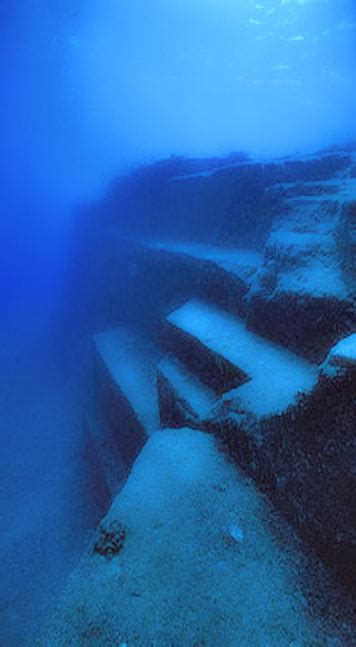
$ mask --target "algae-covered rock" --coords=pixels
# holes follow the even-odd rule
[[[103,523],[99,525],[94,541],[93,552],[101,555],[109,559],[110,559],[119,553],[123,547],[126,536],[126,531],[122,524],[118,520],[114,520],[107,524]]]

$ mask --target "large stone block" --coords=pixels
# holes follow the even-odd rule
[[[342,223],[345,218],[345,208],[340,198],[326,199],[322,197],[313,197],[295,201],[289,205],[287,213],[277,219],[266,244],[263,264],[257,273],[247,297],[249,325],[258,331],[302,354],[319,361],[333,342],[342,335],[350,332],[355,324],[352,287],[346,276],[351,259],[349,239],[349,227]]]
[[[315,559],[306,557],[292,534],[275,514],[265,498],[217,450],[212,438],[193,429],[163,430],[152,436],[135,463],[124,489],[117,497],[94,535],[87,552],[70,578],[56,609],[39,635],[36,644],[57,647],[68,645],[163,645],[266,645],[266,636],[272,645],[350,644],[351,632],[348,605]]]
[[[123,328],[118,328],[95,336],[95,360],[96,364],[95,395],[97,410],[104,424],[109,427],[119,447],[124,462],[129,468],[146,441],[148,436],[159,428],[159,418],[156,385],[156,370],[159,354],[147,337],[140,333]]]
[[[278,415],[257,417],[238,396],[239,388],[232,394],[227,394],[217,407],[210,429],[222,437],[235,459],[273,499],[297,528],[301,535],[338,575],[344,583],[352,586],[352,575],[349,565],[355,562],[354,505],[356,448],[354,435],[356,378],[355,363],[355,345],[354,335],[348,340],[343,340],[332,350],[320,370],[319,378],[312,392],[308,394],[301,394],[299,400]]]
[[[215,403],[216,397],[215,393],[204,384],[192,373],[175,358],[171,356],[167,356],[158,364],[157,384],[161,426],[172,428],[186,426],[201,429],[204,427],[204,421],[208,418]]]

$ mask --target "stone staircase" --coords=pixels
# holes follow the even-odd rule
[[[142,205],[138,185],[127,203],[121,192],[102,208],[110,223],[97,242],[88,219],[94,267],[102,254],[102,272],[98,270],[92,300],[105,285],[106,316],[93,340],[94,374],[92,396],[85,405],[84,428],[96,457],[95,487],[108,493],[102,519],[91,545],[73,574],[41,643],[45,645],[58,635],[57,645],[93,640],[102,644],[266,644],[351,644],[352,627],[346,586],[353,585],[350,565],[355,559],[351,493],[355,485],[352,465],[356,346],[352,263],[356,196],[354,157],[326,156],[266,164],[249,164],[169,177],[162,190],[162,176],[144,186]],[[229,238],[237,201],[241,227],[251,215],[253,224],[271,207],[262,229],[272,222],[263,251],[215,243],[221,226],[222,241],[238,240]],[[191,220],[202,235],[188,241],[187,230],[194,238]],[[138,198],[137,209],[130,213],[130,200]],[[161,198],[148,209],[150,195]],[[172,224],[174,240],[164,239]],[[152,234],[152,227],[163,231],[162,237]],[[331,568],[343,584],[339,588]]]
[[[353,382],[350,371],[337,377],[337,384],[325,372],[322,363],[333,343],[351,332],[355,324],[353,297],[342,260],[351,255],[350,218],[346,218],[356,197],[354,181],[340,172],[339,176],[327,180],[294,181],[271,185],[267,191],[278,193],[284,207],[275,219],[263,253],[248,249],[219,247],[191,241],[163,241],[122,239],[113,231],[111,237],[118,250],[125,249],[125,258],[135,279],[128,283],[136,290],[130,298],[138,307],[134,326],[121,326],[95,336],[95,405],[87,423],[95,440],[104,482],[114,483],[112,462],[108,461],[106,435],[114,442],[119,455],[116,484],[108,489],[114,494],[149,437],[158,429],[188,427],[213,433],[222,440],[233,458],[273,499],[309,544],[348,579],[348,562],[352,555],[351,516],[347,493],[352,484],[349,455],[352,444],[350,425]],[[335,524],[335,508],[342,511]],[[336,446],[330,459],[330,445]]]
[[[216,393],[207,385],[202,382],[199,377],[173,355],[167,354],[158,365],[157,382],[161,426],[174,428],[184,426],[194,428],[203,429],[205,421],[209,416],[216,401]]]
[[[278,195],[282,201],[283,209],[276,217],[266,242],[262,264],[254,276],[253,283],[248,295],[249,324],[257,330],[297,352],[320,362],[333,342],[355,326],[354,301],[354,288],[348,275],[353,264],[354,246],[352,239],[352,212],[356,197],[355,182],[346,175],[321,182],[299,182],[280,184],[269,187],[268,193]]]
[[[108,489],[114,494],[147,440],[158,429],[186,427],[211,432],[222,439],[230,454],[281,507],[307,541],[320,547],[323,555],[332,555],[335,561],[341,552],[343,563],[349,559],[349,539],[339,542],[340,528],[328,527],[335,501],[325,496],[324,479],[332,478],[340,505],[344,506],[344,484],[351,474],[337,471],[336,465],[329,465],[326,475],[319,475],[325,460],[322,448],[317,459],[301,432],[309,423],[309,404],[320,387],[321,367],[251,329],[254,319],[247,307],[249,295],[265,261],[261,256],[248,250],[221,250],[197,244],[131,243],[143,263],[152,266],[183,284],[188,284],[191,298],[185,300],[182,292],[176,300],[169,295],[170,310],[148,334],[139,329],[121,327],[95,335],[95,422],[87,425],[101,430],[102,438],[98,440],[98,431],[94,434],[104,482],[115,484]],[[120,456],[115,483],[112,461],[108,461],[106,435],[115,443]],[[347,535],[350,521],[347,517],[342,524]],[[310,299],[318,300],[312,293]]]
[[[95,357],[95,418],[100,421],[103,430],[108,429],[111,437],[115,438],[124,464],[129,468],[149,436],[160,427],[156,383],[156,375],[157,365],[160,355],[153,343],[142,333],[122,327],[98,334],[94,337]]]
[[[177,354],[189,364],[191,369],[199,372],[200,378],[219,395],[225,394],[233,389],[238,393],[246,409],[260,417],[279,414],[296,402],[298,394],[310,392],[317,381],[317,367],[279,346],[249,330],[242,319],[225,312],[211,304],[195,300],[191,300],[167,317],[171,344]]]
[[[110,437],[116,439],[120,455],[129,468],[149,436],[159,428],[183,426],[205,428],[219,402],[235,396],[239,398],[241,409],[259,418],[281,414],[297,402],[298,396],[311,392],[318,379],[318,367],[249,330],[242,319],[207,301],[192,299],[168,315],[159,327],[156,344],[143,333],[122,327],[98,334],[94,339],[96,362],[95,398],[96,402],[95,428],[110,429]]]

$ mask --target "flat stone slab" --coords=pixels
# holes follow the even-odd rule
[[[335,366],[339,366],[345,368],[356,368],[356,333],[354,333],[342,339],[333,346],[329,353],[328,357],[326,361],[331,365]]]
[[[254,250],[238,248],[224,248],[205,244],[171,241],[173,242],[153,242],[149,243],[150,249],[163,250],[172,254],[185,256],[200,261],[211,263],[224,270],[234,275],[247,284],[251,276],[262,263],[262,255]]]
[[[138,420],[148,435],[157,430],[159,425],[159,419],[156,386],[156,371],[159,354],[150,341],[143,334],[124,328],[118,328],[95,335],[94,341],[97,353],[105,366],[117,390],[123,395],[134,411]]]
[[[179,429],[160,432],[150,438],[136,462],[125,486],[114,502],[94,535],[90,548],[70,578],[55,611],[51,613],[48,626],[41,631],[36,644],[57,647],[68,645],[134,645],[138,647],[176,645],[219,645],[248,647],[252,645],[305,645],[338,644],[338,630],[328,606],[331,629],[308,614],[308,592],[302,588],[303,573],[316,573],[318,568],[308,566],[292,535],[279,526],[284,541],[278,541],[274,524],[279,525],[266,499],[258,493],[252,484],[241,476],[217,449],[211,436],[193,430]]]
[[[169,315],[167,319],[171,326],[184,334],[190,340],[196,340],[197,344],[194,348],[200,354],[207,353],[216,363],[217,369],[222,362],[229,366],[232,374],[246,376],[245,383],[236,388],[236,393],[243,402],[246,408],[257,416],[270,415],[282,411],[295,402],[300,393],[311,391],[317,380],[318,374],[318,367],[304,360],[285,349],[257,335],[247,328],[244,321],[221,310],[212,305],[196,300],[191,300]],[[205,379],[209,380],[211,376],[207,375]]]
[[[95,394],[96,407],[99,415],[112,434],[118,444],[122,457],[127,468],[131,467],[132,463],[149,436],[160,428],[156,381],[156,373],[159,354],[148,337],[138,331],[117,328],[95,336],[94,340],[97,358],[96,369]]]
[[[158,390],[158,394],[161,416],[161,425],[174,427],[181,426],[183,421],[188,425],[199,426],[209,415],[216,401],[216,396],[213,391],[203,383],[179,361],[175,357],[168,355],[158,364],[158,376],[157,380]]]

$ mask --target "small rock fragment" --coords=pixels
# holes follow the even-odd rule
[[[227,525],[224,535],[225,536],[225,540],[230,544],[237,543],[242,543],[244,538],[244,536],[243,529],[237,524],[232,523]]]

